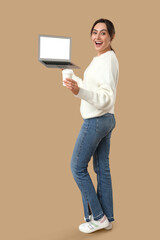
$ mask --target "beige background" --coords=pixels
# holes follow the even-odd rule
[[[1,138],[0,163],[0,240],[46,240],[111,239],[158,239],[159,233],[159,169],[159,123],[160,119],[159,108],[159,92],[160,88],[159,77],[159,44],[160,40],[159,27],[159,10],[158,1],[127,1],[110,1],[104,0],[98,1],[77,1],[73,0],[49,1],[21,1],[1,1],[0,16],[1,28],[1,58],[0,115]],[[73,148],[83,120],[79,111],[80,99],[75,98],[69,90],[62,86],[61,70],[55,69],[48,69],[38,62],[38,34],[72,36],[72,61],[81,66],[81,70],[75,70],[75,74],[82,78],[85,69],[96,54],[89,37],[89,33],[93,22],[102,17],[110,19],[115,25],[116,35],[112,45],[116,52],[120,67],[120,72],[115,109],[115,115],[117,124],[112,136],[111,145],[110,160],[113,188],[115,222],[112,231],[103,230],[89,235],[79,232],[78,227],[83,221],[83,208],[80,192],[71,174],[70,167],[70,160]],[[96,177],[92,169],[92,158],[88,169],[96,186]]]

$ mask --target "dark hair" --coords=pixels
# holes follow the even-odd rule
[[[92,33],[92,32],[94,28],[94,26],[98,23],[105,23],[109,34],[111,38],[111,40],[112,40],[115,33],[115,29],[113,24],[110,20],[102,18],[97,20],[96,20],[92,27],[90,34],[91,37]],[[115,52],[114,49],[113,50],[111,46],[111,50]]]

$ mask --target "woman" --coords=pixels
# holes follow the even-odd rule
[[[67,78],[64,82],[69,90],[77,97],[81,99],[80,111],[84,121],[81,128],[77,139],[74,148],[71,161],[71,170],[74,178],[81,192],[84,210],[84,218],[86,222],[79,226],[79,231],[86,233],[90,233],[104,228],[108,230],[112,228],[112,221],[114,221],[113,210],[113,205],[112,186],[109,162],[110,142],[112,130],[115,128],[116,123],[114,113],[114,107],[116,96],[116,91],[119,75],[119,64],[115,53],[111,46],[111,42],[115,36],[115,31],[113,23],[107,19],[99,19],[94,23],[90,33],[91,39],[97,52],[97,56],[95,56],[87,68],[84,73],[84,79],[83,81],[73,73],[73,78],[71,79]],[[97,194],[89,174],[87,170],[88,164],[93,155],[93,162],[94,170],[97,175]]]

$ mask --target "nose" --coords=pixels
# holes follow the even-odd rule
[[[100,33],[97,33],[96,39],[99,40],[100,38]]]

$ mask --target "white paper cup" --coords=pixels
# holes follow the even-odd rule
[[[63,82],[67,77],[68,78],[72,79],[73,74],[73,70],[69,69],[64,69],[62,72],[62,76]],[[63,86],[66,86],[64,82],[63,83]]]

